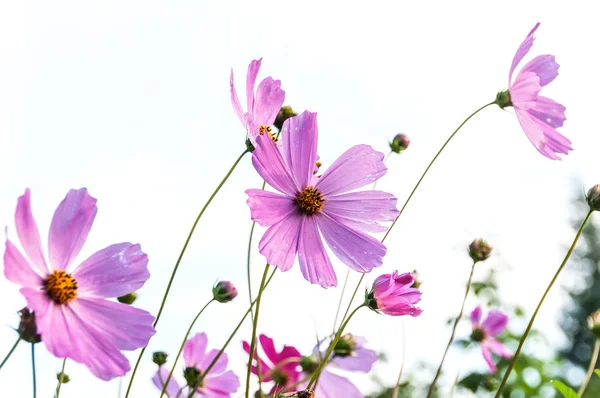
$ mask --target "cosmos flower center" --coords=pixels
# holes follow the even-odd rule
[[[297,198],[297,203],[300,210],[303,214],[310,215],[321,211],[325,204],[325,200],[320,191],[316,188],[311,187],[313,186],[308,186],[301,192]]]
[[[485,332],[480,328],[475,328],[477,329],[474,329],[470,337],[472,341],[476,342],[480,342],[484,340],[485,336]]]
[[[287,385],[289,379],[288,375],[280,370],[275,370],[272,375],[272,378],[274,382],[278,385],[283,386]]]
[[[201,372],[197,369],[194,367],[187,367],[184,371],[184,377],[189,387],[195,387],[200,388],[204,385],[200,379]]]
[[[272,126],[260,125],[259,129],[259,133],[261,136],[265,134],[266,134],[276,143],[278,142],[278,138],[272,134]]]
[[[47,278],[44,284],[44,289],[55,302],[59,304],[65,304],[77,297],[78,282],[70,275],[63,270],[54,270]]]

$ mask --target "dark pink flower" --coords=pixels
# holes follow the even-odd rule
[[[193,388],[198,382],[201,376],[218,354],[220,350],[214,349],[207,351],[208,341],[206,333],[199,333],[187,340],[184,346],[183,356],[185,365],[184,376],[186,383],[185,389],[190,390],[183,395],[180,387],[173,377],[169,381],[166,391],[167,395],[171,398],[183,396],[187,397]],[[228,360],[227,355],[223,353],[209,372],[200,383],[196,391],[200,397],[215,398],[225,398],[230,397],[238,390],[240,385],[238,377],[230,370],[226,371]],[[166,366],[161,366],[158,371],[152,379],[155,386],[161,390],[170,373]]]
[[[11,281],[22,286],[21,293],[25,296],[29,308],[35,311],[37,330],[48,350],[57,357],[68,358],[86,365],[96,377],[107,380],[126,374],[130,368],[128,360],[120,351],[145,347],[155,331],[152,325],[154,317],[147,312],[128,305],[105,299],[118,297],[140,289],[149,277],[147,255],[142,252],[139,244],[125,243],[114,244],[96,252],[71,271],[72,265],[86,240],[97,212],[96,199],[90,196],[86,188],[70,190],[55,212],[50,227],[48,242],[48,263],[45,258],[37,226],[31,211],[29,189],[18,199],[15,220],[17,234],[27,258],[7,239],[4,256],[5,276]]]
[[[269,263],[287,272],[293,265],[297,253],[301,271],[307,280],[325,287],[337,285],[337,279],[321,238],[325,240],[336,256],[349,267],[359,272],[368,272],[381,264],[387,248],[381,243],[364,232],[380,232],[386,230],[379,222],[393,220],[398,213],[396,206],[397,199],[391,194],[379,191],[349,192],[374,182],[388,171],[383,162],[384,155],[367,145],[354,146],[339,157],[321,177],[313,176],[316,161],[318,133],[316,113],[306,112],[286,120],[281,133],[282,143],[280,151],[270,138],[259,136],[252,157],[253,165],[264,180],[282,194],[256,189],[246,190],[252,219],[261,225],[269,227],[259,243],[259,250],[266,258]]]
[[[247,132],[248,137],[253,145],[255,145],[257,136],[263,134],[270,135],[271,128],[283,104],[285,97],[285,93],[281,88],[281,84],[280,80],[275,80],[269,76],[261,81],[255,93],[255,85],[257,77],[261,64],[262,59],[254,60],[248,66],[246,82],[246,89],[247,111],[243,112],[234,84],[233,69],[230,75],[230,83],[231,99],[234,111],[239,118]]]
[[[500,311],[491,311],[485,320],[481,324],[481,309],[478,305],[471,313],[472,331],[471,340],[479,343],[482,349],[483,356],[493,374],[497,369],[492,357],[492,353],[504,358],[512,358],[512,353],[505,348],[495,337],[501,333],[507,327],[508,317]]]
[[[378,277],[374,282],[371,292],[367,292],[366,302],[371,309],[390,315],[395,316],[410,315],[415,317],[421,314],[422,310],[414,305],[421,300],[421,292],[416,288],[411,287],[415,280],[414,276],[410,273],[398,274],[398,271],[394,271],[393,274],[385,274]]]
[[[510,68],[508,96],[506,92],[499,93],[496,102],[500,107],[513,106],[517,117],[526,135],[538,151],[548,158],[556,160],[561,158],[556,154],[567,154],[571,149],[571,142],[557,131],[566,119],[564,106],[546,97],[538,95],[542,88],[554,80],[558,75],[559,64],[555,60],[555,56],[548,54],[537,56],[526,64],[512,81],[513,72],[532,46],[534,41],[534,34],[539,26],[538,22],[516,52]]]

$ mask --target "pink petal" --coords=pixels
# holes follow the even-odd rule
[[[317,218],[313,216],[311,217],[304,217],[304,221],[299,239],[298,249],[300,268],[305,279],[312,283],[317,283],[324,288],[337,285],[337,279],[331,263],[323,245],[317,226]]]
[[[146,254],[142,252],[140,245],[127,242],[112,245],[95,253],[78,266],[73,273],[73,277],[78,281],[79,287],[78,293],[103,298],[118,297],[139,290],[150,276],[147,266],[148,258]]]
[[[152,378],[152,382],[161,392],[164,385],[164,383],[168,378],[170,371],[166,366],[162,366]],[[166,393],[169,398],[175,398],[179,392],[180,388],[174,377],[171,377],[167,386]]]
[[[510,70],[509,77],[509,87],[511,82],[513,73],[516,67],[527,53],[528,53],[533,44],[534,40],[533,35],[541,23],[537,23],[520,46],[517,51],[513,59]]]
[[[20,289],[21,294],[26,298],[27,302],[27,306],[36,313],[36,320],[46,314],[53,306],[53,302],[45,291],[37,289],[27,287]],[[39,325],[38,326],[38,332],[40,332]]]
[[[538,96],[534,107],[528,110],[528,113],[539,121],[555,129],[563,126],[563,124],[566,119],[565,112],[566,108],[562,105],[546,97]],[[570,145],[571,143],[569,140],[563,137],[565,145]]]
[[[482,347],[482,353],[485,360],[488,365],[489,368],[491,373],[495,373],[497,369],[494,361],[492,357],[492,354],[490,348],[483,344],[482,343],[481,349]]]
[[[303,189],[310,185],[317,159],[317,149],[318,137],[317,114],[306,111],[298,116],[292,117],[285,121],[282,128],[282,136],[283,156],[298,188]]]
[[[232,106],[235,113],[243,124],[245,125],[245,119],[243,111],[235,88],[234,81],[234,75],[233,70],[232,68],[230,75],[230,89]]]
[[[221,351],[217,349],[212,349],[203,357],[201,362],[196,363],[195,367],[203,373],[210,365],[219,353]],[[223,353],[219,358],[211,369],[209,374],[216,374],[223,373],[226,369],[228,362],[228,357],[226,353]]]
[[[539,78],[539,83],[541,87],[543,87],[553,81],[558,75],[558,70],[560,65],[555,61],[555,56],[548,54],[542,55],[536,57],[530,61],[523,67],[522,72],[532,72],[536,74]]]
[[[262,226],[270,226],[277,223],[288,216],[297,209],[296,199],[292,197],[257,189],[249,189],[245,191],[248,195],[247,203],[250,208],[252,220],[257,222]]]
[[[210,376],[206,378],[203,383],[203,387],[197,390],[205,397],[210,398],[229,398],[232,394],[236,393],[240,386],[239,378],[231,371],[228,371],[219,375]]]
[[[261,66],[262,58],[251,61],[248,67],[246,82],[246,88],[247,108],[249,113],[253,109],[254,103],[254,89],[257,76]]]
[[[487,346],[488,346],[493,353],[501,357],[506,358],[512,358],[513,354],[499,341],[495,339],[491,338],[486,341]]]
[[[259,175],[271,186],[281,192],[290,196],[297,197],[301,190],[296,184],[291,176],[288,168],[284,161],[280,151],[270,137],[265,135],[256,137],[256,147],[252,154],[252,162]]]
[[[154,321],[155,317],[146,311],[128,305],[102,299],[94,298],[79,298],[70,304],[71,308],[81,319],[92,320],[94,329],[101,334],[112,344],[121,350],[134,350],[146,346],[151,338],[155,333],[155,329],[152,325]]]
[[[30,191],[28,187],[24,194],[18,200],[15,217],[15,223],[18,236],[24,251],[33,266],[38,270],[40,274],[44,275],[48,273],[48,268],[45,261],[39,233],[35,220],[32,214],[30,200]]]
[[[383,162],[384,156],[381,152],[375,151],[370,145],[358,145],[349,149],[337,159],[321,177],[318,182],[317,186],[325,197],[354,190],[372,183],[377,180],[388,171]]]
[[[207,335],[204,333],[198,333],[187,340],[184,346],[183,356],[186,367],[195,367],[197,364],[202,362],[206,354],[206,352],[208,341]]]
[[[514,83],[509,89],[512,103],[515,108],[518,109],[526,110],[534,107],[541,87],[539,83],[539,77],[534,73],[521,71],[518,75]]]
[[[323,370],[320,376],[315,392],[315,396],[321,398],[338,398],[342,397],[347,398],[364,398],[364,396],[356,386],[346,378],[333,373],[327,370]]]
[[[276,365],[279,361],[279,355],[275,348],[273,339],[270,338],[263,334],[259,335],[259,341],[263,351],[267,357],[272,363]]]
[[[480,326],[481,318],[482,311],[480,306],[477,306],[472,312],[470,316],[473,330],[474,329],[478,328]]]
[[[41,287],[43,283],[42,277],[37,273],[14,245],[8,240],[6,240],[6,246],[4,256],[4,274],[9,281],[27,287]]]
[[[260,358],[258,356],[255,351],[254,358],[255,361],[260,361],[260,364],[261,374],[265,375],[264,374],[270,371],[272,367]],[[242,343],[244,351],[248,354],[249,354],[250,350],[250,346],[247,341],[243,341]],[[251,368],[251,372],[256,375],[258,374],[257,367],[256,365],[252,365]],[[265,382],[268,382],[272,380],[271,376],[265,377],[263,376],[262,380]]]
[[[378,232],[385,231],[387,228],[377,223],[384,221],[393,221],[399,213],[396,207],[397,199],[391,194],[379,191],[363,191],[344,194],[328,197],[325,206],[324,213],[333,215],[346,225],[360,230],[366,232]]]
[[[73,260],[79,253],[86,240],[91,227],[97,212],[96,199],[89,195],[86,188],[76,190],[70,190],[63,201],[59,205],[54,214],[51,224],[49,235],[49,243],[48,247],[50,264],[55,269],[67,269]]]
[[[293,266],[295,257],[298,250],[298,238],[303,218],[300,214],[290,214],[290,215],[268,229],[259,242],[259,252],[266,257],[268,263],[277,267],[283,271],[287,271]]]
[[[556,147],[547,145],[548,140],[545,136],[543,127],[539,125],[528,112],[515,108],[516,115],[527,137],[538,151],[545,156],[553,160],[557,160],[560,159],[553,150]]]
[[[361,232],[346,226],[334,217],[319,213],[317,220],[320,231],[331,249],[341,261],[352,269],[359,272],[370,272],[373,268],[381,265],[387,248],[381,243],[375,239]]]
[[[281,80],[275,80],[271,77],[267,77],[261,81],[257,89],[256,95],[251,113],[252,115],[252,120],[258,125],[272,126],[283,104],[285,97],[285,93],[281,88]]]
[[[491,311],[483,322],[482,324],[482,328],[487,336],[495,337],[505,329],[507,325],[508,321],[508,316],[503,313],[499,311]]]

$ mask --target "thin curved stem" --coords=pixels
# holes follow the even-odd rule
[[[204,306],[197,314],[191,323],[189,327],[183,340],[177,355],[175,359],[171,370],[168,376],[166,381],[163,383],[163,387],[161,393],[160,398],[162,398],[166,391],[168,385],[172,377],[178,361],[184,348],[185,344],[194,325],[200,316],[203,312],[211,303],[216,300],[213,298],[207,302]],[[159,374],[160,376],[160,371]]]
[[[31,343],[31,352],[32,372],[33,393],[33,398],[36,398],[37,394],[37,382],[36,375],[35,354],[35,344]]]
[[[512,359],[502,380],[498,390],[494,398],[499,398],[506,383],[515,365],[525,341],[531,330],[536,317],[545,299],[556,280],[572,254],[587,222],[590,218],[594,210],[590,210],[581,225],[565,257],[553,277],[546,289],[539,302],[520,341],[516,351]]]
[[[64,377],[64,373],[66,362],[66,357],[63,361],[61,372],[61,377],[59,377],[59,378],[56,390],[56,394],[55,398],[59,398],[59,396],[62,384],[62,378]]]
[[[352,311],[345,321],[340,327],[337,332],[334,339],[331,343],[325,355],[319,364],[318,368],[316,370],[313,374],[306,388],[307,391],[314,385],[328,361],[336,346],[339,341],[344,330],[348,324],[351,319],[358,310],[365,306],[365,304],[362,304]]]
[[[250,382],[250,378],[252,361],[254,357],[254,353],[256,348],[256,334],[261,300],[264,289],[269,268],[269,264],[266,264],[263,274],[262,280],[260,286],[257,296],[256,303],[256,309],[254,318],[253,323],[252,336],[250,346],[246,382],[245,397],[249,398]],[[260,370],[257,375],[260,379]]]
[[[256,223],[254,220],[252,224],[249,237],[247,253],[247,283],[249,299],[249,304],[254,302],[252,295],[251,276],[251,252],[253,236],[254,231]],[[251,306],[251,318],[253,322],[254,316],[253,311]],[[263,182],[261,189],[264,190],[266,185],[266,181]]]
[[[470,290],[471,284],[476,262],[473,262],[470,273],[467,283],[464,295],[459,314],[458,315],[454,322],[451,334],[439,365],[433,380],[428,391],[427,398],[431,397],[433,393],[435,385],[441,373],[442,369],[446,356],[453,341],[457,327],[457,326],[463,315],[464,311],[465,304]]]
[[[600,340],[596,338],[592,355],[587,371],[585,378],[583,383],[578,391],[578,396],[581,397],[585,391],[590,380],[594,372],[600,350]]]
[[[20,336],[18,338],[5,357],[0,365],[0,369],[1,369],[11,356],[20,342],[22,340]]]
[[[165,305],[166,301],[179,266],[193,234],[202,216],[214,198],[228,179],[241,160],[249,151],[246,149],[236,160],[225,176],[219,184],[201,210],[193,224],[174,267],[161,303],[160,307],[153,325],[156,328]],[[125,398],[129,397],[130,392],[134,378],[142,357],[147,347],[143,347],[138,357],[131,376],[126,393]]]
[[[401,378],[402,376],[405,363],[406,351],[406,326],[404,320],[405,319],[401,319],[402,323],[401,324],[402,342],[401,340],[402,348],[402,354],[401,365],[395,386],[392,393],[392,398],[396,398],[398,397]]]
[[[343,299],[351,273],[351,269],[349,268],[348,268],[344,282],[340,296],[333,325],[333,329],[332,334],[335,334],[338,319],[343,301]],[[344,318],[347,313],[347,310],[344,316]]]

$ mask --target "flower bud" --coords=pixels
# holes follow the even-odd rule
[[[468,249],[469,255],[473,260],[475,262],[483,261],[489,258],[492,252],[492,248],[485,240],[481,239],[476,239],[470,244]]]
[[[18,312],[21,318],[19,326],[17,331],[22,339],[25,341],[33,344],[41,342],[41,336],[37,332],[37,328],[35,318],[35,313],[31,311],[26,307]]]
[[[507,90],[498,93],[494,102],[496,104],[502,109],[506,108],[507,107],[512,106],[512,103],[510,94],[511,93]]]
[[[70,378],[66,373],[62,372],[59,372],[61,373],[57,373],[57,380],[62,384],[66,384],[70,382]]]
[[[127,304],[130,305],[134,303],[137,298],[137,293],[135,292],[133,292],[117,298],[117,300],[121,303]]]
[[[587,197],[587,201],[589,205],[591,210],[599,210],[600,212],[600,184],[595,184],[588,192]]]
[[[301,367],[303,372],[310,374],[314,373],[318,367],[318,363],[317,362],[313,357],[308,356],[304,356],[301,358],[300,365]]]
[[[410,141],[408,137],[404,134],[400,133],[402,134],[397,134],[389,144],[391,151],[395,153],[399,153],[403,151],[408,148]]]
[[[588,318],[588,326],[590,330],[596,337],[596,338],[600,339],[600,310],[597,310],[591,314]]]
[[[184,377],[186,381],[188,386],[193,387],[197,385],[199,381],[200,375],[201,375],[199,370],[194,367],[186,367],[184,371]]]
[[[167,360],[168,354],[164,352],[158,351],[160,352],[154,352],[152,356],[152,358],[153,362],[159,366],[159,367],[165,364]]]
[[[391,274],[385,274],[378,277],[374,282],[371,291],[366,293],[365,298],[365,304],[374,311],[393,316],[411,315],[415,317],[421,314],[422,310],[414,305],[421,300],[421,291],[411,287],[414,282],[414,277],[409,273],[399,274],[396,270]]]
[[[357,344],[353,337],[351,333],[347,333],[342,336],[336,344],[333,351],[335,356],[342,357],[346,357],[352,355],[356,348]]]
[[[412,277],[413,275],[414,280],[413,285],[412,283],[411,288],[417,289],[421,286],[422,282],[419,278],[419,274],[416,269],[411,272]]]
[[[213,288],[212,293],[213,291],[213,296],[215,300],[221,303],[226,303],[232,301],[236,297],[238,293],[235,287],[231,282],[227,281],[219,281]]]
[[[286,105],[281,108],[273,124],[280,132],[285,121],[286,120],[291,117],[297,116],[297,113],[294,112],[291,106]]]

